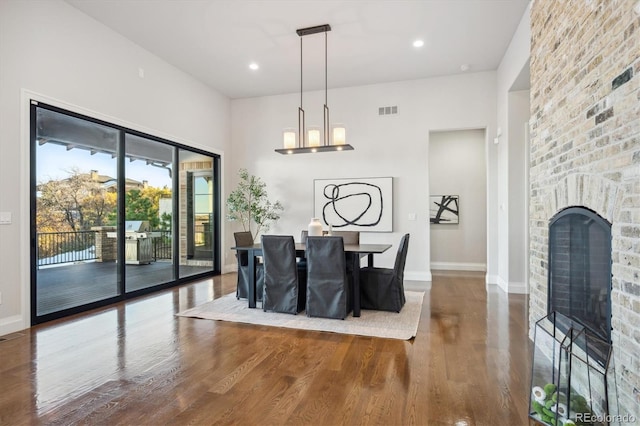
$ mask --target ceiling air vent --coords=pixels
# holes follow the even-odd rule
[[[398,112],[398,107],[396,106],[386,106],[382,107],[378,107],[378,114],[381,115],[388,115],[397,114]]]

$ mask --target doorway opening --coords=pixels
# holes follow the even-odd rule
[[[487,197],[485,147],[486,138],[484,129],[437,131],[429,134],[429,186],[430,242],[431,270],[462,271],[486,271],[487,253]]]

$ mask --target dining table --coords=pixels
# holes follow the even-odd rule
[[[390,244],[344,244],[344,250],[348,261],[352,261],[353,271],[353,317],[359,317],[361,309],[360,284],[360,259],[367,256],[367,266],[373,267],[374,263],[374,255],[383,253],[393,246]],[[262,256],[262,247],[260,243],[255,243],[252,245],[230,247],[238,252],[243,251],[247,251],[248,255],[248,269],[254,272],[249,275],[248,308],[256,308],[256,267],[257,263],[256,258]],[[305,258],[306,248],[305,243],[295,243],[296,257]]]

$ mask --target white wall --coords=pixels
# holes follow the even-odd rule
[[[28,97],[34,92],[36,99],[179,142],[220,154],[230,151],[229,139],[230,107],[228,99],[163,61],[62,1],[22,1],[2,0],[0,7],[0,211],[12,213],[13,221],[10,225],[0,225],[0,289],[2,300],[0,307],[0,336],[29,326],[29,168]],[[144,78],[139,78],[139,67],[144,69]]]
[[[489,149],[496,152],[498,177],[497,186],[497,198],[489,200],[489,259],[487,284],[497,284],[504,290],[510,292],[526,292],[524,272],[519,276],[520,271],[525,271],[526,253],[526,243],[511,243],[510,238],[525,238],[524,228],[520,234],[510,235],[510,223],[516,216],[509,213],[511,209],[524,204],[525,193],[518,182],[510,184],[514,173],[519,173],[523,179],[529,168],[522,168],[523,159],[512,163],[519,152],[524,156],[524,148],[516,148],[515,144],[524,143],[524,137],[520,132],[514,135],[510,126],[509,93],[524,67],[528,66],[530,51],[530,10],[527,8],[497,71],[497,125],[502,131],[498,144]],[[522,265],[517,267],[517,279],[510,275],[510,266],[513,267],[514,261]],[[517,219],[525,224],[526,217]],[[510,154],[509,149],[516,150]]]
[[[530,90],[521,90],[509,92],[508,99],[509,122],[508,127],[509,178],[508,182],[509,188],[509,246],[508,250],[510,254],[508,273],[509,292],[528,293],[527,284],[528,242],[527,238],[528,216],[526,201],[528,197],[527,178],[529,167],[526,161],[526,152],[528,148],[526,139],[525,127],[528,123],[530,115]]]
[[[458,195],[460,203],[459,208],[459,224],[435,224],[430,226],[431,269],[486,271],[487,230],[486,226],[487,218],[486,210],[487,202],[485,148],[485,130],[471,130],[436,132],[430,134],[429,153],[429,169],[430,191],[431,195]]]
[[[271,195],[285,203],[285,211],[282,218],[270,232],[297,235],[308,223],[313,211],[313,179],[327,178],[392,176],[394,180],[394,233],[363,233],[360,239],[365,242],[382,242],[395,244],[392,251],[376,257],[376,265],[391,267],[395,258],[395,251],[402,234],[410,232],[411,236],[405,275],[407,279],[430,280],[430,263],[428,201],[429,184],[428,155],[429,133],[437,130],[495,128],[496,83],[494,71],[394,83],[329,90],[329,101],[332,120],[346,124],[348,142],[355,147],[355,151],[285,156],[275,153],[274,149],[282,146],[282,129],[288,127],[297,127],[297,110],[300,94],[295,94],[236,100],[232,100],[232,159],[230,174],[234,186],[238,178],[231,173],[242,167],[263,178]],[[309,124],[322,124],[323,92],[305,93],[304,106]],[[399,114],[378,116],[378,106],[398,106]],[[417,214],[417,221],[407,220],[410,213]]]

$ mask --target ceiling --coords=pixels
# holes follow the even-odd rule
[[[50,143],[65,146],[67,150],[80,149],[90,151],[92,156],[97,153],[108,154],[115,158],[118,151],[119,128],[106,126],[84,119],[38,107],[37,112],[37,120],[36,137],[39,145]],[[156,166],[165,167],[173,162],[172,155],[173,151],[171,147],[131,133],[126,133],[125,137],[126,147],[125,155],[130,161],[141,160]]]
[[[328,51],[328,88],[335,88],[407,80],[462,73],[461,66],[466,65],[469,72],[493,70],[497,68],[528,5],[527,0],[290,0],[65,0],[70,4],[139,45],[232,99],[300,92],[300,38],[294,30],[328,23],[333,30],[327,33]],[[324,34],[302,36],[304,91],[324,89]],[[424,47],[415,48],[412,44],[417,38],[424,41]],[[258,70],[248,69],[251,61],[261,66]]]

